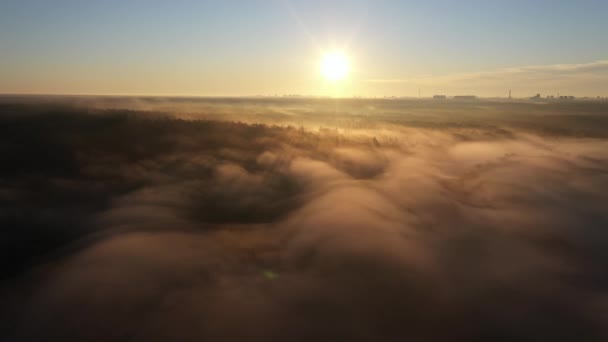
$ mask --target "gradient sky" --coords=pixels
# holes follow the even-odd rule
[[[77,1],[57,0],[53,1],[3,0],[0,4],[0,93],[225,96],[296,93],[309,95],[372,96],[392,95],[417,96],[419,87],[427,97],[437,92],[452,95],[471,93],[483,96],[505,96],[511,88],[515,96],[528,96],[536,93],[608,96],[608,0],[571,1],[446,1],[291,1],[283,0],[213,1]],[[350,56],[352,70],[348,80],[333,84],[324,81],[318,70],[323,51],[342,48]]]

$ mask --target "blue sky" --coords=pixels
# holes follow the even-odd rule
[[[565,65],[580,65],[608,60],[608,1],[288,1],[284,0],[214,1],[55,1],[3,0],[0,4],[0,93],[148,94],[153,95],[245,95],[279,93],[326,93],[339,86],[342,95],[413,95],[421,85],[433,91],[458,91],[455,84],[445,85],[446,80],[482,73],[502,73],[505,69]],[[346,50],[352,62],[350,80],[339,85],[324,85],[318,74],[319,59],[323,52],[332,49]],[[562,79],[563,84],[543,85],[549,92],[559,88],[575,93],[599,94],[608,91],[596,77],[585,83],[579,77],[570,85]],[[468,90],[491,96],[501,89],[469,83]],[[507,78],[510,87],[531,91],[529,82]],[[604,69],[594,71],[592,76],[603,75]]]

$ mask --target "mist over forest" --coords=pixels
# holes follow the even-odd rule
[[[604,341],[608,339],[608,102],[591,101],[448,101],[388,99],[41,97],[2,96],[0,100],[0,340],[15,341],[305,340],[518,341]]]

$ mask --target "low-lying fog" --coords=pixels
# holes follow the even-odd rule
[[[0,246],[2,251],[0,293],[0,339],[20,341],[123,341],[361,340],[460,341],[603,341],[608,335],[608,103],[443,102],[419,101],[300,99],[3,99],[0,103]]]

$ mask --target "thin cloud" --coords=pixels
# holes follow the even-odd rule
[[[436,76],[429,76],[409,78],[385,79],[370,79],[365,82],[380,84],[397,84],[415,86],[424,86],[433,88],[455,90],[462,88],[477,90],[483,93],[484,89],[502,89],[506,86],[526,90],[540,89],[551,90],[561,89],[570,90],[576,89],[580,94],[601,94],[608,91],[608,60],[603,60],[582,64],[566,64],[540,65],[513,67],[489,71],[458,73]]]

